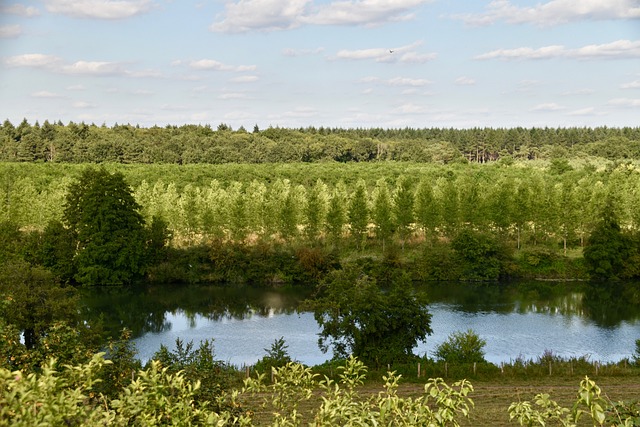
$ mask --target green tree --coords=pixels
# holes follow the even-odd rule
[[[345,357],[351,354],[365,362],[379,366],[389,363],[405,361],[412,357],[412,351],[418,342],[426,339],[427,335],[431,334],[431,316],[428,311],[426,298],[424,294],[414,292],[408,275],[398,274],[391,282],[390,290],[382,290],[374,280],[357,267],[348,267],[342,270],[334,271],[320,287],[320,297],[306,303],[314,312],[314,316],[321,328],[319,346],[325,352],[331,347],[336,357]]]
[[[419,182],[415,198],[415,217],[417,223],[422,229],[426,239],[431,241],[433,239],[435,231],[439,223],[440,216],[437,202],[435,198],[431,183],[424,179]]]
[[[333,242],[337,242],[342,238],[344,227],[347,220],[346,203],[346,192],[344,184],[340,182],[335,187],[328,206],[325,222],[325,231]]]
[[[406,176],[402,175],[397,179],[396,187],[393,196],[393,212],[398,234],[402,242],[403,250],[406,238],[410,235],[412,226],[414,222],[414,195],[409,180]]]
[[[131,283],[143,275],[146,265],[146,236],[144,220],[139,212],[140,207],[133,197],[132,191],[121,173],[109,173],[105,168],[97,169],[89,168],[84,170],[78,181],[70,185],[65,204],[64,217],[65,224],[76,233],[78,245],[75,260],[77,272],[75,278],[79,283],[89,285],[107,285]]]
[[[312,242],[317,239],[326,218],[328,210],[328,203],[327,186],[319,178],[314,187],[309,190],[307,196],[307,203],[304,210],[304,221],[305,227],[304,231],[308,240]]]
[[[375,229],[375,233],[377,238],[382,241],[383,252],[385,248],[385,242],[393,234],[392,207],[391,196],[387,185],[385,179],[379,179],[373,192],[373,202],[371,214]]]
[[[348,214],[349,223],[352,236],[359,246],[362,247],[366,238],[369,220],[368,198],[367,194],[366,183],[361,178],[357,183],[349,203]]]
[[[631,249],[631,240],[623,233],[617,220],[611,200],[609,200],[601,214],[601,219],[588,238],[583,253],[587,269],[592,279],[601,281],[618,279],[622,277],[624,273],[624,268]]]

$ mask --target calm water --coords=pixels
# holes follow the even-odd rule
[[[507,285],[441,284],[428,286],[432,302],[430,306],[433,334],[415,349],[415,354],[428,355],[453,332],[472,329],[487,341],[485,358],[492,363],[508,362],[517,358],[536,359],[548,350],[560,356],[589,356],[590,360],[615,361],[633,355],[636,339],[640,338],[640,307],[628,303],[637,298],[640,286],[636,284],[617,285],[612,287],[536,282]],[[196,343],[213,338],[216,358],[239,366],[256,362],[277,338],[284,337],[290,356],[308,365],[320,364],[332,356],[318,350],[317,341],[318,326],[311,313],[295,311],[298,304],[306,295],[302,292],[263,290],[248,288],[225,288],[213,286],[181,286],[138,290],[115,289],[90,291],[84,295],[85,318],[103,318],[106,326],[115,331],[125,326],[133,330],[139,358],[146,362],[163,344],[173,349],[177,338]]]

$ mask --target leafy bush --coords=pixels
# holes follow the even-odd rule
[[[485,340],[480,338],[474,331],[470,330],[464,332],[455,332],[450,335],[447,340],[438,346],[435,352],[435,358],[451,363],[480,363],[485,362],[484,355],[484,348],[486,344]]]

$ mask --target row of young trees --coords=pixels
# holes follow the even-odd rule
[[[359,179],[349,184],[340,181],[331,185],[320,179],[307,186],[284,179],[221,182],[215,179],[203,186],[165,181],[156,176],[156,182],[142,181],[132,189],[144,219],[162,218],[180,242],[189,244],[214,239],[228,239],[238,242],[259,239],[315,242],[320,240],[338,242],[348,237],[360,248],[373,238],[383,246],[392,240],[402,244],[415,237],[431,239],[443,236],[452,237],[465,228],[489,231],[513,242],[516,247],[547,242],[559,242],[565,250],[572,245],[581,246],[596,224],[607,199],[612,199],[617,220],[623,229],[640,230],[640,171],[632,164],[623,164],[607,169],[584,167],[575,170],[561,162],[546,168],[514,166],[467,166],[463,168],[437,168],[418,174],[402,174],[393,180],[381,175],[372,183]],[[62,219],[64,201],[73,178],[68,177],[55,181],[26,177],[13,181],[6,181],[0,191],[0,220],[10,220],[26,228],[43,229],[50,221]]]
[[[262,131],[255,126],[251,133],[243,128],[233,130],[223,123],[215,130],[208,125],[192,125],[143,128],[130,125],[99,126],[83,123],[30,123],[25,119],[16,126],[6,119],[0,127],[0,161],[94,163],[100,162],[193,164],[304,162],[332,161],[341,162],[362,162],[392,160],[445,163],[463,161],[484,163],[507,157],[530,160],[558,156],[595,156],[611,159],[640,158],[640,128],[538,128],[410,129],[389,129],[269,128]]]

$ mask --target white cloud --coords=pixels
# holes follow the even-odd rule
[[[310,14],[301,18],[301,22],[316,25],[378,25],[387,22],[400,21],[410,19],[413,17],[411,10],[425,3],[425,0],[358,0],[352,1],[344,0],[342,1],[336,1],[315,7]]]
[[[640,89],[640,80],[636,80],[631,82],[625,83],[621,85],[620,86],[621,89]]]
[[[629,98],[617,98],[610,100],[607,104],[607,105],[619,107],[627,107],[636,108],[640,107],[640,99],[638,98],[633,99]]]
[[[396,77],[385,80],[373,76],[369,76],[363,78],[359,80],[360,83],[364,83],[368,84],[375,83],[389,86],[404,87],[412,87],[410,88],[422,87],[433,83],[434,82],[424,79],[401,77]]]
[[[509,0],[495,0],[490,2],[485,13],[475,14],[455,15],[454,18],[462,20],[469,25],[476,26],[489,25],[502,21],[512,24],[532,23],[541,26],[547,26],[585,20],[595,20],[640,19],[640,6],[636,0],[551,0],[544,3],[538,3],[534,6],[516,6]]]
[[[256,65],[247,66],[243,65],[239,66],[234,66],[222,63],[218,61],[210,59],[202,59],[200,60],[192,61],[189,63],[189,67],[196,70],[228,71],[237,71],[241,72],[246,71],[252,71],[256,69]]]
[[[153,3],[149,0],[45,0],[46,8],[49,12],[62,14],[76,18],[118,19],[128,18],[146,12],[151,9]]]
[[[432,0],[339,0],[327,3],[316,3],[312,0],[239,0],[235,2],[227,2],[224,14],[210,26],[210,30],[218,32],[245,32],[255,30],[264,31],[285,30],[294,28],[304,25],[378,25],[389,22],[411,19],[413,15],[412,10]]]
[[[5,65],[12,67],[21,67],[38,68],[51,69],[57,67],[61,62],[61,58],[52,55],[38,54],[24,54],[6,58],[4,61]]]
[[[422,106],[411,103],[409,103],[400,106],[394,109],[392,113],[409,114],[422,114],[427,112],[427,110]]]
[[[306,7],[310,0],[240,0],[237,2],[228,2],[225,6],[225,15],[223,19],[214,23],[210,26],[210,30],[218,32],[245,32],[253,30],[262,30],[266,31],[291,29],[299,25],[298,18],[302,16]]]
[[[242,93],[227,92],[219,95],[218,98],[219,99],[225,100],[230,99],[246,99],[248,98],[246,94]]]
[[[238,76],[230,79],[230,82],[237,83],[249,83],[258,81],[258,76],[252,75],[246,75],[244,76]]]
[[[569,49],[559,45],[548,46],[535,49],[528,47],[523,47],[512,49],[498,49],[476,56],[475,59],[482,60],[494,59],[513,60],[548,59],[560,58],[579,59],[583,60],[596,59],[617,59],[636,58],[640,57],[640,41],[622,40],[596,45],[590,45],[575,49]]]
[[[59,94],[53,92],[47,91],[39,91],[31,94],[31,97],[38,98],[43,98],[48,99],[46,98],[52,99],[57,98],[61,98],[63,97]]]
[[[126,69],[123,63],[116,62],[96,61],[77,61],[73,63],[65,63],[61,58],[52,55],[38,54],[24,54],[6,58],[4,62],[7,67],[16,67],[37,68],[52,72],[63,74],[77,75],[110,76],[118,75],[122,76],[142,78],[157,77],[162,77],[160,72],[153,70],[147,70],[139,71]]]
[[[91,104],[85,101],[74,101],[72,105],[74,108],[81,109],[95,108],[95,104]]]
[[[565,96],[580,95],[588,95],[594,93],[594,89],[583,88],[585,89],[580,89],[563,92],[561,95]]]
[[[322,47],[314,49],[299,49],[287,48],[283,49],[282,53],[284,56],[293,57],[305,56],[310,55],[314,55],[322,53],[325,49]]]
[[[22,29],[20,25],[2,25],[4,26],[0,26],[0,38],[15,38],[21,35],[22,33]]]
[[[545,104],[541,104],[537,105],[530,110],[532,111],[539,112],[564,110],[566,107],[560,105],[556,103],[543,103]]]
[[[12,14],[27,17],[34,17],[39,15],[40,13],[38,9],[34,7],[30,6],[26,6],[21,4],[15,4],[11,5],[0,6],[0,13],[5,14]]]
[[[465,76],[460,76],[455,80],[455,84],[458,85],[475,85],[476,83],[477,82],[473,79],[469,77]]]
[[[601,114],[596,112],[595,108],[591,107],[586,107],[581,109],[580,109],[569,112],[567,115],[572,116],[588,116],[603,115]]]
[[[417,79],[397,77],[388,80],[387,83],[392,86],[406,86],[419,87],[427,85],[433,82],[425,79]]]
[[[60,71],[65,74],[84,75],[91,75],[102,76],[111,75],[126,74],[126,72],[120,63],[95,61],[78,61],[74,63],[66,65],[60,68]]]
[[[438,56],[434,53],[420,53],[416,52],[417,48],[422,45],[422,41],[417,41],[408,45],[397,47],[387,48],[383,47],[354,50],[348,50],[344,49],[337,52],[335,56],[328,58],[333,60],[337,59],[346,60],[373,60],[376,62],[389,63],[393,62],[410,63],[422,63],[436,58]]]

